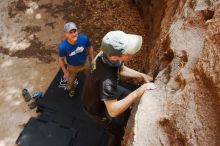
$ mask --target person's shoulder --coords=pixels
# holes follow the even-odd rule
[[[83,40],[88,40],[89,38],[89,36],[85,34],[79,34],[79,38]]]
[[[59,48],[65,48],[66,44],[67,44],[67,40],[65,39],[61,41],[59,45]]]

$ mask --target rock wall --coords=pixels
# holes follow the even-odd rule
[[[144,17],[148,35],[148,46],[146,50],[145,71],[154,76],[157,89],[145,93],[132,112],[131,116],[128,123],[124,138],[123,145],[130,146],[183,146],[187,145],[204,146],[216,146],[220,144],[220,66],[220,2],[216,0],[156,0],[134,0],[139,7]]]

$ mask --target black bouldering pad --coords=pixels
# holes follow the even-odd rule
[[[89,118],[84,113],[80,103],[80,97],[85,77],[83,73],[79,73],[77,76],[77,80],[78,84],[76,88],[76,97],[69,97],[68,92],[66,89],[66,81],[63,77],[63,73],[60,69],[52,82],[47,91],[44,95],[43,98],[38,100],[38,109],[41,111],[38,117],[35,118],[31,118],[18,138],[16,144],[23,146],[85,146],[105,146],[107,142],[107,131],[98,124],[94,122]],[[51,130],[53,126],[54,126],[52,132]],[[56,128],[54,125],[58,125]],[[53,135],[51,137],[47,135]]]
[[[32,117],[26,125],[23,131],[20,135],[17,141],[18,146],[19,145],[26,146],[74,146],[76,145],[76,141],[77,131],[74,129],[69,128],[60,126],[59,125],[52,122],[49,122],[40,120],[33,118]]]
[[[66,89],[66,81],[63,75],[62,69],[59,71],[52,82],[47,91],[44,95],[43,98],[38,100],[38,108],[40,112],[39,116],[35,118],[31,118],[17,139],[16,144],[23,146],[107,146],[108,135],[107,131],[101,126],[90,119],[84,112],[80,103],[80,98],[83,85],[85,78],[84,73],[78,73],[77,78],[76,96],[71,98],[68,94],[68,92]],[[121,85],[128,88],[132,90],[136,89],[137,87],[130,84],[124,82],[120,82]]]

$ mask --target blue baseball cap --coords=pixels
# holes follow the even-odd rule
[[[101,45],[102,50],[104,54],[111,56],[117,56],[123,54],[128,54],[132,55],[139,51],[142,45],[142,36],[138,35],[130,34],[128,34],[122,31],[110,31],[103,37]]]

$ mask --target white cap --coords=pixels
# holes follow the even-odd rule
[[[77,28],[76,24],[72,22],[69,22],[65,24],[64,27],[64,32],[68,32],[74,29],[78,29]]]
[[[122,31],[110,31],[103,37],[101,46],[104,53],[111,56],[116,56],[122,54],[128,54],[132,55],[139,51],[142,45],[142,36],[138,35],[131,34],[127,34]]]

